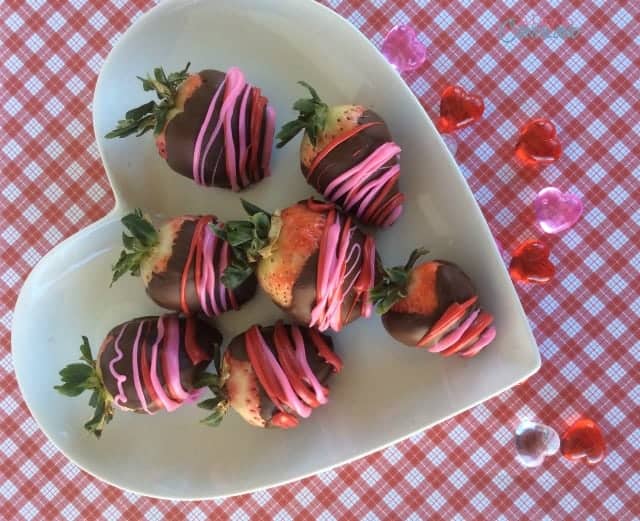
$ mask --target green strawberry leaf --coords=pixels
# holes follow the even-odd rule
[[[63,368],[59,373],[63,382],[75,385],[87,381],[94,371],[93,367],[84,363],[76,363],[74,364],[70,364]]]
[[[269,213],[248,201],[242,198],[241,199],[241,203],[243,208],[248,215],[252,216],[259,213],[264,214],[269,217],[271,217]]]
[[[233,252],[233,260],[222,275],[222,281],[225,286],[232,289],[236,288],[246,280],[253,273],[255,264],[262,258],[270,255],[272,246],[277,240],[281,221],[278,215],[271,215],[248,201],[242,200],[242,205],[249,216],[247,220],[228,221],[222,226],[216,225],[212,227],[213,232],[232,246]]]
[[[207,426],[211,427],[215,427],[219,426],[224,418],[229,407],[227,400],[222,400],[217,404],[213,410],[213,413],[201,420],[200,422]]]
[[[225,400],[224,399],[224,398],[217,396],[216,397],[204,400],[196,405],[200,408],[207,410],[211,410],[215,409],[218,405],[220,403]]]
[[[250,265],[242,263],[231,263],[225,270],[221,278],[223,285],[230,289],[235,289],[242,285],[253,273],[254,271]]]
[[[54,387],[55,390],[64,395],[70,397],[74,397],[79,395],[86,390],[83,386],[80,386],[71,382],[67,382],[65,383]]]
[[[140,209],[135,209],[133,212],[124,216],[121,221],[130,234],[130,235],[123,231],[122,240],[124,248],[121,252],[119,258],[112,267],[113,274],[111,284],[112,285],[124,274],[129,273],[133,276],[139,276],[141,263],[152,254],[159,241],[159,236],[157,231],[153,225],[142,213]]]
[[[93,417],[84,425],[86,429],[99,438],[104,427],[113,418],[113,399],[106,389],[96,369],[96,364],[93,358],[87,336],[82,336],[80,363],[72,363],[63,368],[59,373],[63,383],[53,388],[66,397],[76,397],[86,390],[92,391],[88,404],[95,409]]]
[[[370,299],[374,305],[377,313],[382,314],[386,313],[400,300],[407,297],[408,293],[408,285],[410,281],[411,273],[415,264],[420,257],[428,253],[428,249],[418,248],[412,252],[407,262],[404,266],[398,266],[384,269],[383,277],[370,293]]]
[[[80,347],[81,355],[81,360],[85,361],[85,362],[95,368],[95,363],[93,359],[89,342],[87,336],[82,336],[82,343]]]
[[[159,101],[150,101],[125,113],[125,118],[117,122],[116,128],[106,134],[105,138],[122,138],[132,135],[140,136],[153,129],[155,135],[160,134],[164,128],[168,112],[175,107],[175,100],[179,86],[186,80],[189,75],[187,71],[191,64],[187,63],[186,67],[180,71],[171,73],[167,75],[162,67],[153,69],[153,78],[149,77],[145,78],[139,77],[144,91],[154,91]]]
[[[193,385],[195,388],[212,387],[218,389],[220,388],[220,377],[211,373],[205,372],[207,371],[202,371],[195,377]]]
[[[296,120],[289,121],[282,126],[276,137],[278,138],[277,148],[281,148],[296,136],[299,132],[304,130],[308,136],[312,145],[315,146],[319,137],[324,131],[329,110],[328,105],[321,100],[316,90],[304,81],[297,82],[307,89],[311,95],[311,98],[301,98],[295,101],[292,108],[299,113]]]

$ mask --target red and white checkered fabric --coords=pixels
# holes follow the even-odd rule
[[[120,491],[85,474],[58,452],[38,429],[19,394],[12,367],[10,347],[11,314],[22,282],[36,262],[53,246],[107,212],[113,202],[94,142],[90,103],[98,71],[114,42],[154,2],[146,0],[3,0],[0,24],[0,65],[3,87],[0,91],[0,209],[0,519],[223,519],[424,519],[637,519],[640,515],[640,283],[640,161],[640,4],[623,0],[548,0],[531,9],[514,0],[333,0],[326,2],[377,44],[394,24],[412,24],[428,49],[428,64],[404,77],[433,117],[443,85],[455,82],[485,97],[486,111],[481,122],[457,134],[457,159],[498,240],[508,249],[535,235],[532,204],[535,193],[549,183],[582,195],[586,214],[572,230],[551,239],[557,276],[549,285],[518,288],[541,350],[543,369],[526,383],[431,430],[354,463],[290,485],[227,500],[193,503],[152,500]],[[599,421],[610,447],[605,461],[593,467],[555,457],[536,470],[523,469],[514,460],[512,432],[520,417],[534,417],[560,430],[581,413]],[[530,116],[549,116],[558,128],[564,151],[562,158],[537,176],[523,176],[512,155],[517,130]],[[502,27],[509,18],[532,20],[550,17],[579,29],[573,39],[506,38]]]

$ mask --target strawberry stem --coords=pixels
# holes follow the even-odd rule
[[[223,227],[211,227],[215,234],[223,240],[229,243],[233,250],[233,259],[222,276],[222,282],[227,288],[234,289],[244,282],[253,272],[255,264],[262,258],[269,256],[271,248],[277,239],[280,227],[280,219],[278,215],[273,215],[242,199],[243,207],[250,217],[245,220],[227,221]]]
[[[418,259],[429,252],[426,248],[416,248],[410,255],[404,266],[397,266],[383,269],[384,273],[382,279],[372,290],[370,294],[370,298],[375,307],[377,313],[384,314],[397,302],[402,299],[407,297],[408,293],[408,286],[413,268]]]
[[[303,81],[297,82],[307,89],[311,93],[311,98],[299,98],[293,105],[293,109],[299,112],[298,118],[283,125],[276,137],[279,141],[276,148],[281,148],[297,135],[300,131],[304,130],[309,137],[312,145],[315,146],[319,136],[324,130],[329,109],[328,105],[321,100],[316,90],[307,83]]]
[[[115,138],[123,138],[133,134],[140,136],[153,128],[155,136],[161,133],[166,123],[168,112],[175,107],[175,100],[179,86],[188,78],[189,62],[183,70],[167,75],[162,67],[154,68],[153,77],[148,75],[147,78],[137,77],[142,83],[143,91],[154,91],[160,102],[151,101],[126,112],[124,119],[118,121],[117,127],[104,136],[108,139]]]
[[[229,404],[227,394],[224,388],[224,383],[223,379],[220,375],[221,369],[216,362],[216,368],[219,374],[213,374],[203,370],[196,378],[194,383],[194,387],[199,388],[204,387],[208,387],[213,394],[212,398],[205,399],[197,404],[198,407],[213,412],[199,422],[211,427],[217,427],[221,423],[229,408]]]
[[[69,364],[59,372],[63,384],[54,387],[55,390],[68,397],[76,397],[86,390],[93,390],[88,404],[95,409],[94,416],[84,424],[84,428],[99,439],[106,424],[110,422],[113,417],[113,399],[106,389],[98,373],[95,361],[92,356],[90,345],[87,336],[82,336],[80,363]]]
[[[140,209],[135,209],[133,212],[123,217],[121,221],[130,234],[123,232],[122,237],[124,248],[121,252],[117,261],[112,267],[113,274],[111,285],[117,281],[121,276],[128,272],[133,276],[139,276],[141,262],[150,255],[159,242],[158,232],[150,221],[144,217]]]

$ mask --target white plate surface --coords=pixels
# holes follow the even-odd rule
[[[111,214],[60,244],[36,266],[21,291],[13,321],[13,360],[20,387],[31,411],[45,433],[72,460],[92,474],[119,487],[155,497],[197,499],[237,494],[294,480],[362,456],[437,423],[495,395],[535,372],[541,364],[538,351],[519,301],[478,206],[438,133],[404,82],[363,35],[329,9],[309,0],[238,0],[184,1],[164,2],[139,19],[116,44],[99,76],[93,107],[96,137],[117,201]],[[436,256],[457,262],[474,278],[484,306],[495,314],[498,339],[477,357],[446,359],[400,346],[386,334],[378,319],[360,320],[337,335],[338,350],[345,363],[344,371],[332,381],[330,403],[294,430],[262,430],[248,426],[232,411],[218,430],[198,424],[202,411],[194,407],[152,417],[119,413],[98,442],[81,428],[89,413],[86,396],[70,399],[53,392],[60,368],[77,357],[80,335],[88,335],[95,350],[110,327],[132,317],[160,311],[145,295],[139,280],[126,277],[109,290],[110,267],[121,248],[119,218],[129,209],[139,205],[158,216],[211,211],[226,220],[243,216],[236,196],[226,190],[203,188],[173,173],[157,155],[151,136],[108,141],[102,137],[128,108],[148,100],[135,77],[163,64],[166,70],[180,69],[188,59],[194,70],[240,66],[251,82],[261,87],[277,110],[279,125],[295,116],[289,106],[304,93],[295,81],[305,79],[330,103],[357,102],[371,106],[387,120],[395,140],[403,147],[401,189],[409,196],[404,216],[392,229],[378,234],[379,251],[387,264],[402,263],[413,246],[426,245]],[[243,196],[267,209],[282,207],[313,194],[298,171],[297,141],[273,154],[273,177],[246,191]],[[240,313],[225,315],[218,322],[227,340],[256,321],[266,324],[282,314],[261,294]]]

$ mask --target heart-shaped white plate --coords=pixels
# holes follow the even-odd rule
[[[332,11],[310,0],[219,0],[215,2],[186,0],[162,3],[140,18],[115,45],[100,75],[94,99],[94,122],[99,148],[116,197],[116,206],[109,215],[60,244],[37,265],[22,288],[13,320],[13,361],[24,399],[45,433],[70,459],[102,480],[138,493],[166,498],[197,499],[237,494],[298,479],[375,451],[482,402],[536,372],[541,361],[525,315],[482,215],[466,183],[427,115],[401,78],[362,34]],[[335,337],[346,368],[332,382],[331,401],[295,430],[261,430],[247,425],[232,412],[217,430],[199,425],[202,411],[194,407],[152,417],[119,412],[98,442],[81,428],[90,413],[85,396],[69,400],[54,391],[59,369],[79,356],[80,335],[87,335],[95,350],[110,327],[126,319],[159,311],[147,298],[139,280],[126,277],[109,290],[110,268],[121,247],[119,217],[137,205],[156,215],[211,212],[226,220],[243,216],[237,196],[229,191],[202,187],[174,173],[158,158],[151,136],[108,141],[103,137],[127,109],[150,99],[135,78],[162,64],[166,70],[179,70],[189,59],[194,70],[240,66],[251,82],[261,87],[278,111],[278,126],[294,116],[290,106],[304,92],[295,82],[301,78],[311,83],[329,103],[358,102],[372,107],[385,118],[403,150],[401,188],[409,196],[404,215],[392,229],[378,234],[379,251],[387,264],[402,263],[413,247],[425,244],[436,256],[458,262],[475,280],[483,306],[495,314],[498,339],[475,359],[445,358],[398,345],[385,332],[377,318],[355,322]],[[313,194],[299,172],[296,143],[273,154],[273,177],[246,191],[243,196],[267,209],[282,207]],[[222,316],[218,322],[227,339],[256,322],[267,323],[282,315],[262,294],[241,311]]]

